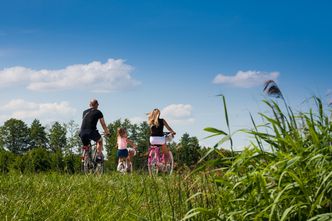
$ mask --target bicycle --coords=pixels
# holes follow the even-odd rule
[[[95,174],[99,175],[103,174],[104,170],[104,159],[103,154],[101,158],[97,158],[96,142],[93,145],[89,144],[88,146],[84,146],[82,147],[81,164],[81,169],[84,174]]]
[[[129,165],[127,164],[127,160],[126,158],[122,158],[119,162],[117,166],[117,171],[121,172],[119,173],[123,173],[130,172],[130,174],[133,170],[133,165],[131,161],[129,161]],[[133,148],[129,148],[131,147],[127,148],[129,153],[132,152],[134,157],[138,151]]]
[[[149,174],[152,175],[157,175],[159,171],[166,173],[171,175],[173,171],[174,165],[174,161],[172,152],[169,149],[168,153],[168,157],[166,157],[165,153],[160,153],[160,146],[163,146],[161,145],[150,145],[148,153],[148,166]],[[171,133],[167,132],[164,135],[166,139],[166,143],[168,143],[172,140],[173,136]]]

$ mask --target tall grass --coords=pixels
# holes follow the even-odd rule
[[[227,113],[225,113],[228,130],[227,132],[214,128],[206,128],[214,136],[222,136],[219,143],[209,152],[216,151],[220,157],[200,166],[190,174],[150,177],[143,174],[133,174],[124,176],[117,173],[112,173],[99,176],[49,174],[30,175],[9,174],[0,176],[0,220],[188,220],[298,220],[323,221],[332,220],[332,123],[325,111],[321,100],[315,97],[313,100],[316,106],[305,113],[294,114],[290,107],[285,104],[286,112],[275,101],[263,101],[270,110],[270,114],[260,114],[264,120],[261,124],[257,124],[251,115],[253,129],[240,130],[251,135],[255,138],[251,145],[238,154],[232,153],[228,154],[219,149],[229,140],[232,148],[232,135]],[[272,151],[266,151],[266,146],[273,146]],[[225,99],[223,96],[224,111],[227,112]]]
[[[116,173],[106,174],[102,176],[68,175],[54,173],[54,174],[23,175],[13,174],[4,175],[0,176],[0,220],[181,220],[190,209],[200,206],[211,206],[215,204],[214,200],[203,196],[208,192],[213,191],[213,184],[207,181],[205,176],[192,176],[185,179],[180,176],[166,176],[150,177],[146,175],[133,174],[126,176]],[[191,220],[205,220],[205,215],[201,214]]]
[[[209,214],[219,220],[332,220],[332,214],[332,125],[327,114],[325,114],[321,100],[315,96],[316,110],[311,109],[306,113],[295,115],[289,106],[286,115],[275,101],[264,101],[271,111],[271,116],[261,114],[265,122],[257,126],[253,120],[254,130],[242,130],[256,137],[256,143],[252,143],[251,147],[246,149],[239,155],[235,156],[229,167],[223,168],[224,174],[213,176],[213,181],[219,190],[212,193],[219,203],[215,208],[198,207],[189,211],[184,219],[188,219],[198,214]],[[262,145],[270,144],[274,151],[270,152],[263,151]],[[261,128],[266,132],[259,132]]]

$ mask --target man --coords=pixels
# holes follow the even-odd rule
[[[83,112],[83,116],[82,123],[80,131],[80,137],[84,146],[88,146],[89,145],[91,140],[93,140],[96,142],[97,154],[97,158],[98,160],[102,159],[103,141],[103,140],[100,134],[97,129],[97,128],[98,119],[104,131],[104,134],[107,135],[109,134],[109,131],[107,127],[102,113],[98,108],[99,104],[97,100],[96,99],[92,99],[89,105],[91,107]]]

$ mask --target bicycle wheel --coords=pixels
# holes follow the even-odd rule
[[[91,165],[88,152],[85,151],[83,154],[82,168],[82,172],[85,174],[88,174],[89,172],[89,170],[91,166],[90,163]]]
[[[120,162],[118,165],[117,170],[121,173],[125,173],[126,171],[126,166],[124,162]]]
[[[150,167],[150,172],[151,170],[150,174],[154,175],[158,175],[158,169],[159,171],[158,164],[157,156],[155,155],[152,160]]]
[[[133,169],[133,166],[131,162],[130,162],[127,169],[127,172],[132,173]]]
[[[104,170],[104,163],[102,162],[98,162],[100,163],[96,163],[95,168],[96,166],[95,170],[95,174],[99,175],[103,174]]]
[[[165,173],[169,174],[170,175],[172,174],[174,166],[174,160],[173,155],[171,151],[169,151],[168,155],[169,153],[168,159],[165,163]]]

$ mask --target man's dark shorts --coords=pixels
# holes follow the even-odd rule
[[[82,141],[83,145],[85,145],[85,146],[89,145],[91,140],[95,141],[96,142],[100,140],[101,139],[101,135],[99,134],[98,130],[82,130],[80,133],[80,137]]]

